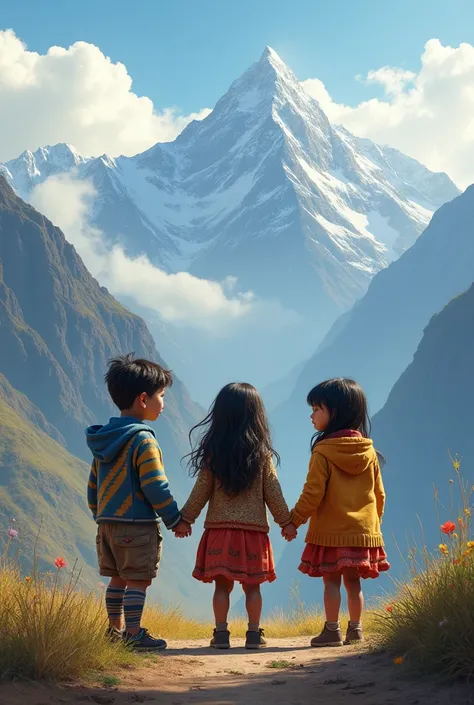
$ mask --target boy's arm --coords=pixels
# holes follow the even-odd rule
[[[305,523],[312,514],[316,512],[325,494],[329,473],[327,461],[320,453],[313,452],[310,460],[309,469],[306,482],[301,495],[290,516],[293,524],[298,527]]]
[[[92,462],[91,467],[88,484],[87,493],[88,506],[92,513],[94,520],[96,519],[97,509],[97,469],[96,462],[95,458]]]
[[[380,468],[377,462],[375,470],[375,485],[374,489],[375,493],[377,507],[377,511],[380,522],[384,514],[385,502],[386,497]]]
[[[275,467],[271,458],[264,471],[263,485],[264,493],[264,500],[276,523],[282,528],[290,524],[291,520],[288,507],[283,495]]]
[[[207,469],[202,469],[199,473],[192,491],[186,503],[181,511],[183,520],[190,524],[194,523],[209,500],[213,491],[214,478],[213,474]]]
[[[134,454],[134,465],[137,471],[141,490],[150,504],[163,521],[166,527],[171,530],[178,525],[181,520],[181,514],[170,490],[163,463],[162,453],[155,438],[150,436],[140,442]]]

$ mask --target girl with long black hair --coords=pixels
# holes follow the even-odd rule
[[[199,546],[193,576],[198,580],[215,584],[213,604],[216,626],[211,644],[215,648],[226,649],[231,645],[227,622],[231,592],[236,581],[241,583],[246,596],[246,605],[249,621],[245,648],[256,649],[265,646],[264,632],[260,627],[262,604],[260,585],[276,578],[266,510],[268,508],[288,541],[296,537],[296,530],[291,524],[289,512],[280,487],[273,460],[279,461],[279,457],[272,447],[269,427],[263,402],[258,392],[253,386],[243,383],[233,383],[224,387],[217,396],[207,417],[191,431],[190,436],[197,429],[203,431],[189,458],[190,470],[198,479],[182,512],[182,519],[191,525],[208,502],[205,530]]]

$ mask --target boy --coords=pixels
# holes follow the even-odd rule
[[[106,604],[109,620],[109,637],[117,639],[122,638],[135,649],[166,649],[166,641],[152,636],[140,625],[147,589],[157,574],[161,553],[162,538],[158,522],[160,516],[167,529],[190,533],[190,527],[181,520],[181,515],[170,491],[164,469],[162,455],[153,430],[146,422],[156,420],[163,410],[165,390],[172,385],[172,374],[156,363],[141,359],[134,359],[133,353],[111,360],[105,379],[111,398],[120,411],[122,416],[113,418],[104,426],[91,426],[86,431],[87,443],[94,456],[88,486],[88,503],[98,527],[96,542],[100,574],[111,578],[106,594]]]

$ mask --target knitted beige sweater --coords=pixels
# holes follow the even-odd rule
[[[210,502],[204,524],[205,528],[234,528],[269,532],[269,526],[266,509],[268,507],[276,523],[283,527],[290,523],[290,516],[287,504],[284,498],[273,462],[270,461],[259,473],[250,489],[234,497],[229,496],[225,493],[212,473],[205,469],[200,472],[189,498],[181,511],[183,519],[192,525],[208,502]]]

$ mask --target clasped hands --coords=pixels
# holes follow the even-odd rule
[[[189,523],[182,519],[178,524],[178,525],[174,527],[173,531],[176,538],[184,538],[188,537],[192,535],[192,527]]]
[[[291,523],[282,528],[281,534],[285,539],[288,543],[294,540],[297,536],[297,529],[293,523]]]

